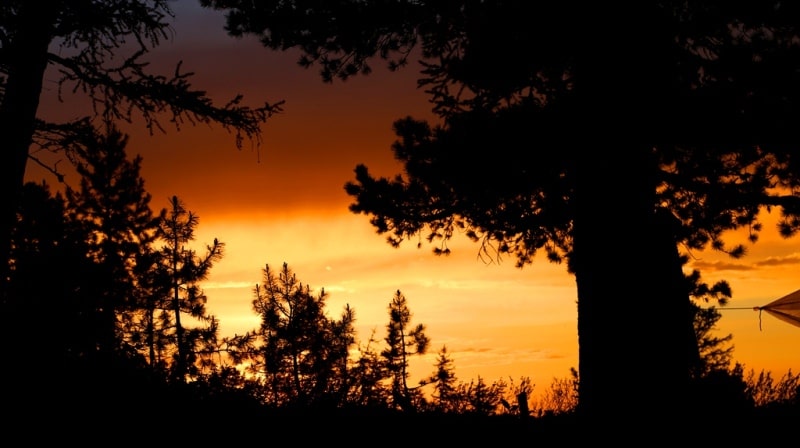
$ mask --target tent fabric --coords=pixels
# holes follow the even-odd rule
[[[795,326],[800,327],[800,290],[798,290],[760,307],[753,308],[759,312],[764,311],[776,318]]]

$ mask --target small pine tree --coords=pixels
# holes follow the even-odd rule
[[[507,386],[505,382],[500,381],[489,384],[479,375],[477,379],[467,384],[460,385],[460,393],[464,396],[467,403],[466,411],[472,413],[484,416],[491,416],[496,414],[506,391]]]
[[[389,313],[390,319],[387,325],[387,335],[385,339],[388,347],[380,353],[386,361],[388,369],[392,376],[392,397],[394,406],[400,409],[410,411],[416,410],[415,403],[421,399],[421,395],[418,389],[413,389],[408,386],[408,368],[410,356],[425,354],[429,344],[429,340],[425,333],[425,326],[421,323],[410,329],[412,314],[408,307],[407,300],[400,290],[397,290],[389,305]]]
[[[374,329],[367,342],[359,347],[360,356],[354,361],[349,372],[350,385],[348,392],[347,403],[358,406],[370,407],[383,407],[388,405],[390,392],[383,383],[391,377],[385,359],[373,347],[377,342]]]
[[[325,316],[325,302],[328,296],[324,289],[314,296],[310,287],[300,282],[285,262],[277,274],[267,265],[263,270],[264,281],[262,285],[257,285],[254,292],[253,308],[261,319],[261,326],[254,334],[258,340],[251,353],[252,368],[258,376],[263,377],[266,391],[266,401],[274,405],[310,406],[327,405],[337,406],[345,401],[350,387],[348,365],[349,348],[355,343],[354,312],[348,305],[338,321]]]
[[[443,346],[437,356],[436,371],[426,382],[434,384],[434,391],[432,394],[434,409],[441,412],[459,412],[461,409],[461,401],[457,392],[457,380],[455,370],[454,362],[448,352],[446,346]]]

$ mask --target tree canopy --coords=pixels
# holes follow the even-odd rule
[[[272,50],[300,49],[304,66],[319,65],[324,82],[370,72],[372,60],[386,60],[390,69],[404,66],[411,55],[421,55],[420,87],[425,88],[441,121],[432,125],[409,117],[396,121],[397,142],[391,147],[405,171],[393,178],[374,178],[365,166],[356,166],[356,178],[345,187],[354,200],[351,211],[367,214],[378,232],[387,234],[392,245],[424,234],[432,242],[444,242],[460,231],[479,242],[491,255],[512,254],[522,267],[543,251],[551,262],[566,260],[577,284],[581,408],[598,417],[622,399],[633,408],[662,412],[668,402],[684,407],[692,398],[682,393],[688,374],[684,351],[690,290],[682,272],[681,250],[718,249],[737,257],[745,254],[744,242],[722,240],[725,231],[747,227],[754,242],[761,230],[759,211],[777,209],[782,215],[777,232],[788,237],[800,226],[800,165],[794,124],[799,117],[798,6],[780,2],[665,2],[618,5],[565,2],[536,3],[516,1],[403,2],[353,1],[322,4],[314,1],[252,2],[205,0],[204,5],[226,11],[231,35],[255,34]],[[656,372],[665,392],[644,402],[633,385],[619,383],[618,369]],[[648,350],[641,350],[634,338],[657,334]],[[447,253],[446,246],[436,246],[437,253]]]
[[[0,252],[3,256],[1,285],[5,291],[9,251],[8,236],[12,227],[28,161],[40,162],[29,149],[69,151],[77,133],[87,126],[95,126],[97,122],[126,122],[141,121],[152,132],[167,130],[167,123],[177,129],[198,123],[216,124],[235,134],[237,146],[245,139],[260,140],[260,125],[280,110],[281,102],[252,107],[245,104],[239,95],[222,105],[215,104],[204,90],[196,89],[191,82],[192,73],[183,71],[179,60],[171,74],[154,73],[147,59],[149,52],[172,37],[170,1],[161,0],[133,1],[113,0],[46,1],[36,2],[13,0],[0,4],[0,139],[5,144],[0,156],[0,187],[4,192],[0,221]],[[40,115],[39,104],[45,73],[53,73],[57,80],[59,99],[66,100],[72,92],[92,106],[85,117],[73,118],[66,122],[48,122]],[[59,177],[55,167],[48,167]]]

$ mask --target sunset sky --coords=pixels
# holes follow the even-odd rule
[[[155,210],[166,207],[169,196],[176,195],[200,218],[196,242],[198,251],[216,238],[226,244],[225,254],[203,286],[209,299],[208,310],[220,319],[224,337],[256,328],[258,319],[251,309],[252,291],[267,264],[278,270],[285,261],[303,283],[328,293],[327,312],[337,318],[346,303],[355,309],[361,341],[365,343],[373,329],[382,341],[391,297],[399,289],[406,297],[413,315],[411,323],[424,323],[432,343],[429,355],[412,363],[412,380],[432,374],[438,349],[446,345],[460,380],[532,377],[539,393],[555,378],[568,377],[570,367],[578,367],[576,286],[564,265],[549,264],[542,256],[523,269],[516,269],[512,258],[491,262],[478,260],[478,247],[460,237],[450,245],[453,253],[448,257],[435,257],[427,244],[418,250],[413,240],[394,250],[370,225],[367,216],[350,214],[343,185],[354,178],[353,169],[362,162],[376,175],[395,175],[402,168],[392,159],[393,121],[404,116],[432,117],[426,95],[416,88],[417,71],[413,65],[398,73],[390,73],[377,61],[372,75],[324,85],[315,68],[303,69],[296,64],[297,53],[271,53],[253,39],[236,40],[224,34],[222,14],[200,9],[194,1],[175,2],[175,37],[152,54],[153,66],[168,74],[181,59],[185,70],[195,72],[193,86],[206,91],[221,104],[240,92],[251,105],[285,100],[284,111],[264,125],[262,146],[236,150],[233,137],[220,128],[201,125],[149,136],[139,122],[123,128],[132,135],[127,153],[143,155],[142,173]],[[779,377],[789,370],[800,372],[800,329],[769,316],[752,310],[800,288],[800,237],[781,240],[765,215],[765,232],[743,260],[733,260],[716,253],[698,253],[692,263],[709,283],[723,278],[732,285],[734,296],[718,326],[720,334],[733,333],[734,359],[750,370],[769,370]],[[46,80],[42,106],[51,116],[76,117],[83,113],[72,102],[56,103],[52,76]],[[29,164],[28,179],[56,183],[52,176]],[[631,264],[636,264],[636,253],[630,253]]]

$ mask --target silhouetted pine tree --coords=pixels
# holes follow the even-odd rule
[[[314,296],[310,287],[300,282],[286,262],[277,274],[267,264],[263,270],[263,282],[254,289],[253,309],[261,317],[261,325],[255,333],[257,339],[251,357],[253,370],[259,376],[263,376],[267,400],[270,405],[307,407],[312,406],[340,406],[346,399],[351,382],[348,366],[349,350],[355,342],[353,325],[355,317],[353,310],[347,305],[339,321],[325,315],[325,303],[327,296],[324,289]]]
[[[126,315],[127,319],[124,322],[126,344],[145,356],[151,371],[166,374],[171,363],[170,349],[174,347],[174,343],[172,310],[170,309],[172,285],[168,271],[163,264],[164,253],[153,249],[142,254],[137,263],[135,274],[137,279],[136,300],[138,305],[137,312],[131,315]]]
[[[479,375],[477,379],[472,381],[468,384],[464,383],[461,384],[459,393],[463,395],[467,403],[464,413],[472,413],[484,416],[492,416],[496,414],[505,393],[505,383],[496,382],[489,384]]]
[[[338,320],[328,319],[328,325],[323,337],[318,340],[316,346],[312,349],[318,358],[318,369],[321,374],[316,383],[312,394],[321,405],[339,407],[346,403],[353,380],[352,373],[350,369],[350,349],[356,344],[356,331],[354,326],[356,319],[355,310],[347,303]]]
[[[390,398],[390,393],[385,384],[387,379],[392,378],[385,359],[375,348],[379,341],[375,337],[374,329],[367,342],[359,346],[360,356],[354,360],[349,372],[350,385],[346,404],[368,408],[385,408],[389,406]]]
[[[103,346],[104,353],[97,350],[113,336],[98,331],[99,316],[103,315],[95,299],[104,292],[98,286],[100,276],[110,271],[100,257],[89,256],[96,251],[96,227],[74,219],[73,211],[60,194],[51,195],[47,185],[28,183],[26,187],[18,216],[19,226],[14,235],[13,267],[9,283],[15,301],[3,303],[4,311],[15,317],[14,324],[2,326],[2,335],[12,341],[27,333],[36,335],[24,344],[9,344],[8,358],[16,367],[6,370],[6,381],[18,389],[15,394],[5,396],[5,404],[15,406],[15,417],[26,419],[30,411],[44,422],[71,422],[76,425],[82,419],[95,421],[100,417],[123,419],[116,406],[133,398],[146,399],[136,392],[141,383],[137,373],[137,360],[130,353],[115,351],[107,353],[108,346]],[[126,286],[124,278],[115,280]],[[99,284],[107,287],[112,282]]]
[[[393,406],[406,411],[414,411],[418,409],[418,403],[422,398],[421,391],[417,388],[410,388],[407,383],[409,375],[408,369],[410,356],[426,354],[429,342],[423,323],[410,328],[412,314],[408,306],[405,296],[398,289],[393,296],[388,308],[389,312],[389,319],[385,341],[387,346],[381,353],[392,376],[391,390]]]
[[[457,392],[457,378],[455,372],[454,362],[448,352],[446,346],[443,346],[437,356],[436,369],[435,373],[426,381],[426,384],[433,384],[434,390],[432,394],[432,406],[434,410],[441,412],[460,412],[462,408],[461,398]]]
[[[159,238],[163,244],[160,250],[160,261],[161,277],[169,284],[169,295],[165,302],[170,313],[163,313],[161,326],[171,326],[174,331],[171,335],[174,349],[171,371],[172,378],[179,382],[185,382],[188,375],[196,375],[198,367],[195,363],[203,352],[215,351],[217,341],[218,323],[215,318],[207,313],[205,306],[207,299],[199,283],[206,279],[215,263],[223,257],[224,244],[217,239],[207,246],[205,254],[199,255],[187,245],[195,239],[194,231],[200,220],[193,212],[186,209],[184,204],[177,196],[170,197],[170,206],[161,211]],[[190,318],[198,322],[198,327],[187,326],[186,318]]]
[[[158,227],[158,222],[149,206],[151,198],[140,175],[141,156],[128,160],[126,152],[128,137],[112,126],[103,135],[89,128],[73,145],[73,162],[80,177],[79,189],[66,188],[69,221],[87,235],[85,255],[93,265],[93,275],[87,278],[82,291],[92,310],[93,322],[91,326],[95,332],[94,343],[101,358],[108,358],[121,348],[123,341],[121,323],[130,319],[141,307],[137,299],[138,278],[135,272],[138,260],[150,252]]]

